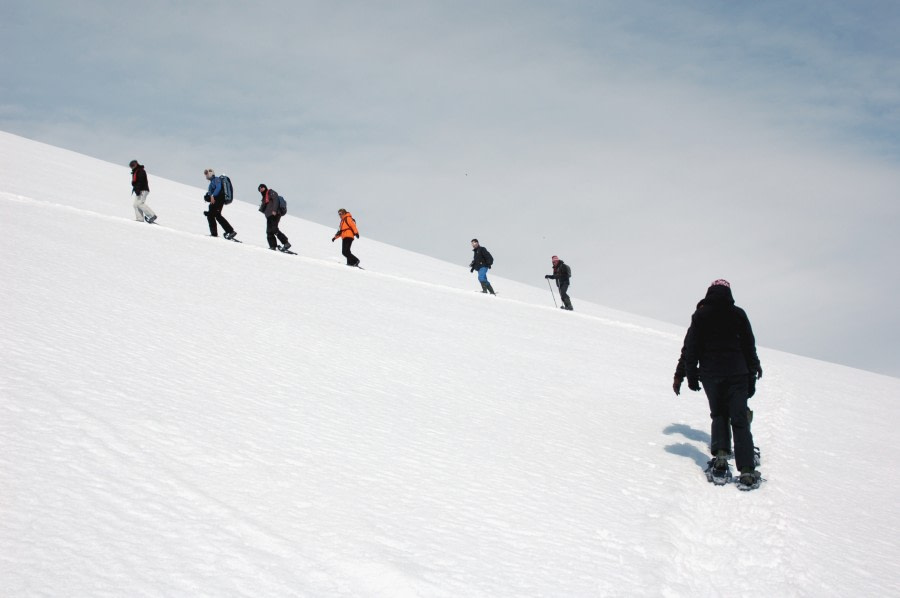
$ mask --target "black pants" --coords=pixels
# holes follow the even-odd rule
[[[213,237],[218,235],[216,222],[218,222],[226,233],[232,233],[233,229],[227,220],[222,215],[224,204],[221,198],[214,203],[210,203],[207,213],[207,217],[209,224],[210,233]]]
[[[267,225],[266,230],[267,240],[270,248],[277,248],[276,237],[284,244],[288,242],[288,237],[278,229],[281,216],[276,214],[275,216],[266,216]]]
[[[720,377],[703,377],[701,381],[709,402],[711,422],[711,451],[714,455],[719,450],[728,451],[730,447],[729,436],[729,420],[734,442],[734,454],[738,470],[754,468],[753,441],[748,414],[748,397],[749,375]]]
[[[347,265],[351,266],[355,266],[359,263],[359,259],[351,253],[351,246],[354,240],[354,237],[343,237],[342,240],[342,254],[346,259]]]
[[[569,280],[563,281],[558,281],[558,286],[560,297],[564,305],[567,310],[572,310],[572,307],[569,295],[568,296],[567,292],[569,285]]]

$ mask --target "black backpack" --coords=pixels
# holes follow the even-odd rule
[[[278,214],[282,216],[287,213],[287,207],[286,200],[280,195],[278,195]]]
[[[232,183],[230,179],[227,175],[222,175],[218,178],[220,178],[221,185],[224,195],[224,204],[227,205],[233,202],[233,188]]]

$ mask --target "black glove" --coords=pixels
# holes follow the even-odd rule
[[[204,216],[208,216],[209,214],[209,212],[207,211],[205,211],[203,212]]]
[[[552,275],[548,275],[550,274],[546,275],[545,274],[545,279],[551,279],[552,277]]]
[[[356,235],[355,233],[355,238],[357,239],[361,238],[360,237],[358,233]]]
[[[701,389],[698,377],[688,376],[688,386],[690,390],[695,391],[700,391]]]
[[[474,271],[474,267],[472,268],[470,268],[470,273],[473,273]]]
[[[757,365],[756,372],[755,371],[757,380],[758,379],[761,379],[763,374],[763,369],[762,371],[761,365]]]
[[[204,199],[206,202],[210,202],[210,199],[211,197],[208,193],[204,195]]]
[[[333,237],[331,241],[333,242],[335,241],[337,237]]]
[[[683,380],[683,377],[678,375],[674,375],[673,389],[676,395],[680,395],[680,391]]]
[[[753,397],[756,391],[756,375],[752,373],[749,375],[748,390],[748,399]]]

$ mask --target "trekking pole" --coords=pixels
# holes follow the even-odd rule
[[[548,285],[549,288],[551,292],[551,296],[553,297],[554,305],[555,308],[559,308],[556,301],[554,292],[552,290],[552,286],[550,282],[550,279],[547,279]]]

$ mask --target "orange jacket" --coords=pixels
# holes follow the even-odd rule
[[[341,219],[340,227],[335,235],[332,239],[343,238],[352,238],[359,235],[358,229],[351,213],[346,212]]]

